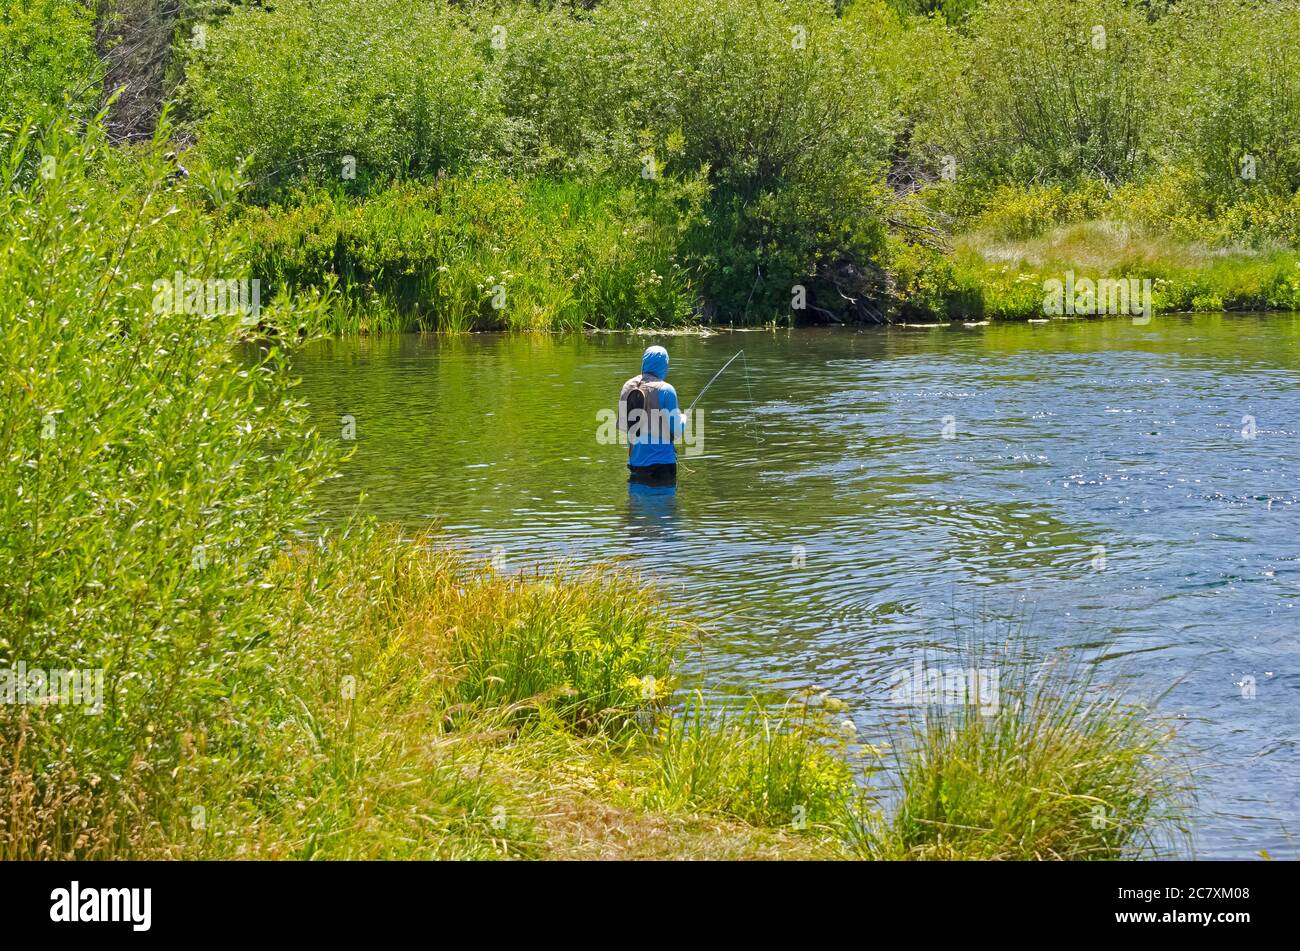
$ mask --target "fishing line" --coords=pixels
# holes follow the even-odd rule
[[[752,383],[748,367],[747,356],[742,348],[725,363],[711,378],[697,395],[688,408],[685,415],[689,416],[695,407],[712,385],[737,358],[741,358],[745,371],[747,392],[749,397],[750,408],[752,413],[754,405],[752,389]],[[750,433],[758,444],[764,441],[758,434],[751,423],[749,427]]]
[[[745,371],[747,391],[749,398],[751,416],[750,425],[750,431],[756,442],[761,444],[765,441],[759,436],[754,417],[754,400],[752,390],[752,385],[746,357],[741,360]]]
[[[744,352],[742,348],[722,366],[713,376],[688,407],[686,413],[689,415],[695,406],[720,375],[725,371],[736,358],[742,356]]]

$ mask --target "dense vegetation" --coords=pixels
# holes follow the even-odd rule
[[[1086,221],[1106,223],[1092,233],[1137,237],[1159,253],[1130,261],[1119,247],[1099,276],[1160,278],[1156,307],[1295,308],[1296,275],[1257,261],[1294,263],[1298,208],[1296,3],[1188,2],[1172,6],[1093,0],[885,6],[878,2],[613,1],[561,13],[525,4],[411,4],[374,0],[316,4],[287,0],[271,8],[239,7],[212,24],[205,49],[191,52],[185,105],[195,143],[189,162],[225,168],[244,162],[249,210],[235,225],[259,229],[257,273],[298,286],[320,286],[334,274],[354,303],[341,309],[340,327],[566,327],[728,322],[871,320],[913,316],[1041,316],[1041,272],[1074,262],[1045,258],[1022,243]],[[1204,260],[1235,254],[1244,269],[1184,267],[1199,249]],[[1020,278],[1024,301],[1006,290]]]
[[[34,114],[49,106],[69,106],[74,115],[83,116],[99,95],[103,68],[95,53],[92,10],[85,5],[64,0],[34,0],[28,3],[6,3],[0,19],[0,119],[7,123]]]
[[[78,0],[6,3],[0,25],[0,669],[101,670],[103,706],[0,704],[0,857],[586,855],[601,847],[592,811],[615,810],[644,854],[1109,857],[1144,849],[1172,798],[1151,763],[1164,741],[1139,717],[1057,693],[1025,698],[989,722],[967,709],[904,743],[899,807],[887,820],[863,791],[875,751],[848,748],[840,703],[815,693],[777,706],[673,694],[683,633],[643,587],[605,576],[506,577],[440,550],[436,539],[401,540],[363,525],[316,539],[312,493],[342,456],[309,428],[287,364],[299,342],[324,332],[402,328],[563,327],[1039,312],[1038,272],[1072,265],[1159,277],[1167,306],[1297,306],[1296,4],[1181,3],[1171,10],[1107,0],[939,4],[943,17],[917,18],[880,3],[615,0],[586,9],[360,0],[199,5],[158,21],[173,37],[183,96],[149,140],[109,141],[116,90],[102,86],[105,29]],[[260,310],[224,306],[230,284],[264,280]]]
[[[148,17],[135,1],[105,4],[105,23],[141,22],[118,43],[102,22],[97,33],[119,75],[151,23],[174,39],[167,88],[178,87],[176,139],[194,181],[178,198],[223,230],[251,235],[247,267],[272,290],[334,287],[334,327],[343,333],[387,329],[559,328],[1042,315],[1042,280],[1060,272],[1160,280],[1155,309],[1297,307],[1296,245],[1300,238],[1300,52],[1300,6],[1291,0],[1157,3],[1104,0],[925,2],[778,0],[617,0],[567,9],[516,2],[282,1],[272,5],[190,3]],[[82,122],[102,87],[90,12],[78,0],[44,0],[11,13],[0,28],[23,39],[0,53],[0,98],[12,117],[68,101]],[[204,181],[234,171],[243,178],[236,203],[212,202]],[[1095,263],[1064,257],[1084,224]],[[129,99],[158,69],[125,84]]]

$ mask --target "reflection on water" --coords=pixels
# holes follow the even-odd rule
[[[677,507],[677,486],[654,486],[628,481],[627,507],[629,532],[633,538],[638,538],[651,542],[663,541],[670,537],[673,530]]]
[[[356,418],[356,452],[326,496],[338,518],[366,491],[366,510],[413,526],[437,519],[453,539],[484,556],[502,545],[512,566],[550,559],[629,560],[685,597],[695,616],[715,619],[696,677],[756,689],[824,686],[851,703],[866,735],[900,713],[886,702],[889,679],[921,654],[957,650],[965,639],[1020,626],[1048,648],[1105,645],[1103,667],[1135,677],[1137,687],[1179,718],[1205,765],[1196,840],[1203,856],[1296,855],[1300,833],[1300,637],[1295,614],[1300,582],[1299,322],[1295,316],[1158,318],[1143,327],[1118,319],[1001,326],[736,333],[705,338],[473,336],[448,339],[412,336],[321,344],[303,360],[304,389],[325,437],[337,438],[340,416]],[[686,404],[739,348],[746,350],[704,397],[705,452],[681,459],[676,491],[627,485],[625,450],[596,442],[597,410],[610,408],[650,342],[665,343],[673,358],[669,377]]]

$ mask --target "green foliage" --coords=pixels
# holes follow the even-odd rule
[[[202,152],[220,165],[251,157],[250,171],[265,197],[273,185],[304,176],[361,194],[381,181],[436,172],[511,169],[518,175],[558,175],[628,184],[652,195],[674,183],[707,182],[702,212],[680,238],[680,267],[697,273],[712,312],[729,319],[788,313],[794,284],[805,284],[823,309],[843,313],[847,301],[874,292],[879,279],[871,259],[884,244],[877,180],[891,136],[889,114],[877,73],[860,49],[853,26],[820,0],[753,6],[741,0],[611,2],[569,15],[520,6],[452,13],[436,2],[412,5],[378,0],[345,0],[324,5],[291,0],[272,9],[241,8],[220,24],[192,66],[189,88]],[[535,294],[551,300],[523,324],[577,325],[554,280]],[[652,281],[668,281],[670,291],[640,285],[648,307],[676,312],[682,280],[656,266]],[[437,326],[479,326],[478,301],[458,299],[456,314],[436,318]],[[357,182],[338,179],[344,154],[357,157]],[[432,273],[408,276],[433,284]]]
[[[649,5],[619,0],[601,6],[591,20],[618,72],[583,98],[584,107],[601,127],[641,130],[638,160],[642,169],[650,156],[667,172],[679,165],[686,174],[707,167],[714,190],[706,207],[707,224],[687,236],[686,253],[700,263],[706,297],[717,316],[740,320],[789,313],[793,285],[807,284],[813,304],[839,311],[845,298],[871,290],[870,260],[883,241],[875,184],[889,140],[887,119],[874,71],[861,59],[855,34],[835,16],[831,5],[818,2],[773,3],[757,7],[734,0],[655,0]],[[563,87],[555,95],[581,94]],[[680,150],[680,159],[662,160]]]
[[[1055,226],[1097,217],[1108,195],[1106,183],[1095,179],[1085,179],[1068,191],[1059,185],[1000,185],[984,199],[985,211],[972,222],[973,228],[1000,239],[1021,239],[1033,237]]]
[[[392,307],[391,326],[454,331],[498,327],[524,329],[595,326],[675,325],[686,322],[694,312],[697,294],[691,273],[679,255],[680,238],[699,213],[701,187],[668,182],[652,191],[602,182],[447,177],[428,182],[398,184],[361,202],[319,191],[301,196],[286,208],[248,209],[239,226],[251,235],[253,271],[278,285],[309,288],[336,276],[351,302],[335,313],[345,330],[378,329],[374,310]]]
[[[538,159],[554,156],[564,169],[568,157],[597,152],[601,169],[620,166],[629,177],[643,175],[646,156],[657,153],[654,174],[665,172],[665,149],[689,171],[708,166],[720,190],[749,197],[845,161],[870,163],[883,157],[882,104],[872,99],[873,77],[848,68],[860,64],[853,36],[834,15],[833,5],[811,0],[760,5],[724,0],[690,3],[681,0],[615,0],[575,19],[522,7],[508,11],[488,10],[472,22],[487,46],[493,23],[502,23],[502,49],[490,52],[499,69],[510,118],[528,130],[528,148]]]
[[[196,53],[188,88],[200,146],[190,160],[218,168],[249,159],[256,200],[278,202],[267,214],[250,213],[260,271],[292,287],[325,286],[334,274],[348,293],[335,304],[334,325],[347,333],[413,327],[446,329],[666,325],[690,321],[847,320],[981,310],[936,243],[916,245],[905,195],[947,168],[956,180],[922,188],[933,212],[924,229],[971,228],[997,240],[1025,240],[1067,224],[1104,216],[1166,231],[1173,238],[1263,244],[1294,241],[1297,174],[1294,49],[1295,3],[1139,5],[1113,0],[888,5],[876,0],[837,5],[821,0],[614,1],[571,11],[510,2],[453,8],[441,2],[398,4],[385,0],[288,1],[273,8],[240,7],[214,27],[206,50]],[[1249,147],[1259,167],[1258,181],[1242,181],[1235,164]],[[342,177],[344,155],[356,156],[356,181]],[[389,189],[394,179],[426,180]]]
[[[736,711],[708,702],[698,692],[692,695],[683,714],[667,721],[655,747],[655,780],[648,794],[650,802],[658,808],[710,811],[766,826],[841,832],[854,814],[860,799],[845,749],[845,736],[832,714],[843,707],[814,694],[793,700],[775,712],[755,699]]]
[[[99,97],[102,68],[95,54],[92,6],[79,0],[4,0],[0,15],[0,127],[19,117],[33,118],[45,112],[48,107],[62,107],[69,103],[82,119]]]
[[[102,672],[102,713],[75,706],[0,706],[0,759],[5,801],[19,803],[1,841],[6,857],[101,854],[119,847],[118,837],[149,837],[181,808],[174,790],[196,744],[238,744],[246,705],[265,683],[267,619],[249,593],[307,509],[323,465],[291,389],[283,344],[270,345],[246,364],[231,349],[248,328],[239,311],[199,314],[157,304],[154,281],[170,282],[177,272],[196,280],[241,278],[238,248],[205,223],[180,215],[161,144],[129,157],[108,149],[99,125],[79,139],[53,126],[37,140],[20,134],[0,176],[0,406],[0,448],[5,461],[0,494],[0,666]],[[54,175],[17,180],[28,150],[51,157]],[[281,302],[262,311],[264,325],[289,325],[295,316]]]
[[[1020,660],[997,664],[999,701],[991,712],[969,703],[930,707],[898,745],[899,802],[888,824],[868,838],[868,855],[890,859],[1100,860],[1164,854],[1186,838],[1180,812],[1185,795],[1185,776],[1165,755],[1172,733],[1151,720],[1145,710],[1126,704],[1113,688],[1102,688],[1081,664],[1056,658],[1039,665]]]
[[[842,20],[845,28],[859,35],[872,38],[872,44],[863,51],[861,67],[874,72],[887,107],[887,120],[892,126],[894,134],[890,157],[890,177],[897,180],[913,170],[905,167],[914,162],[932,162],[938,143],[912,137],[918,128],[924,128],[946,109],[953,87],[962,71],[964,51],[959,33],[937,18],[901,19],[879,2],[855,2],[843,13]]]
[[[927,17],[940,16],[950,23],[958,25],[980,6],[982,0],[890,0],[890,6],[901,14]]]
[[[937,319],[949,314],[958,306],[953,297],[957,290],[952,259],[940,250],[899,238],[892,238],[890,246],[890,276],[893,283],[892,292],[899,302],[899,315],[904,319]]]
[[[1300,4],[1292,2],[1263,3],[1240,0],[1213,2],[1201,1],[1181,3],[1174,14],[1161,19],[1157,36],[1166,97],[1154,114],[1160,137],[1160,149],[1171,163],[1195,171],[1206,212],[1213,213],[1236,201],[1254,201],[1263,193],[1288,199],[1300,188],[1300,143],[1295,132],[1300,128],[1300,51],[1295,40],[1300,33]]]
[[[1117,189],[1098,213],[1104,217],[1143,226],[1151,232],[1182,242],[1196,242],[1232,249],[1247,247],[1265,251],[1300,247],[1300,192],[1279,191],[1262,184],[1247,190],[1230,202],[1217,200],[1200,172],[1189,165],[1171,165]]]
[[[1083,175],[1121,181],[1145,166],[1150,148],[1150,117],[1159,101],[1151,83],[1151,50],[1146,19],[1121,0],[1047,0],[1029,5],[1013,0],[992,0],[972,15],[962,47],[965,67],[926,134],[957,159],[960,175],[991,182],[1073,181]]]
[[[446,651],[453,700],[472,709],[531,714],[541,706],[567,726],[616,734],[635,726],[637,713],[656,704],[668,687],[670,664],[674,656],[671,630],[662,630],[664,622],[643,589],[610,576],[594,576],[568,583],[562,576],[468,579],[461,595],[470,607]]]
[[[1123,185],[1114,192],[1107,214],[1114,219],[1128,221],[1174,237],[1181,240],[1193,240],[1207,233],[1208,223],[1203,213],[1203,202],[1196,172],[1183,167],[1169,166]]]
[[[944,108],[921,124],[918,151],[931,157],[946,151],[958,157],[957,184],[931,194],[968,225],[1003,239],[1025,239],[1057,225],[1096,216],[1139,224],[1178,240],[1261,246],[1296,243],[1294,197],[1300,185],[1300,150],[1293,132],[1300,124],[1300,65],[1293,40],[1300,25],[1300,3],[1190,2],[1146,10],[1091,0],[1085,3],[987,4],[972,18],[963,45],[968,62]],[[1099,179],[1116,189],[1109,202],[1100,202]],[[1105,49],[1093,47],[1094,27],[1104,28]]]
[[[1249,200],[1237,203],[1223,210],[1202,232],[1202,236],[1210,236],[1224,242],[1235,241],[1267,248],[1270,244],[1293,248],[1300,247],[1300,190],[1289,196],[1261,190]]]
[[[198,119],[200,146],[215,161],[229,166],[246,159],[250,177],[264,194],[299,176],[325,181],[351,181],[357,190],[395,178],[464,169],[492,159],[504,142],[505,126],[497,83],[445,4],[404,0],[338,0],[328,3],[284,0],[269,7],[239,6],[211,28],[203,50],[196,52],[189,68],[190,103]],[[347,157],[355,158],[355,180],[343,178]]]

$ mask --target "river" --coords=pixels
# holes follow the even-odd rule
[[[1300,855],[1300,504],[1300,316],[1207,315],[974,326],[806,329],[681,336],[414,335],[315,343],[300,362],[304,391],[323,435],[353,453],[325,494],[331,517],[344,518],[365,492],[364,511],[415,527],[437,519],[451,542],[516,569],[561,558],[580,563],[616,560],[649,575],[710,631],[687,679],[741,692],[820,687],[847,701],[865,739],[905,715],[888,697],[891,678],[923,657],[959,655],[974,640],[1021,637],[1041,651],[1078,648],[1175,718],[1200,792],[1193,810],[1194,853],[1201,858]],[[670,349],[672,382],[687,405],[725,361],[744,350],[700,402],[702,441],[682,452],[676,492],[629,492],[623,448],[597,441],[599,420],[652,341]],[[355,420],[354,439],[340,439],[345,415]]]

